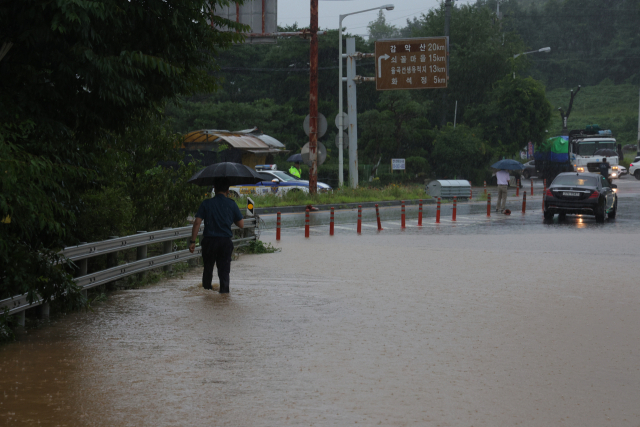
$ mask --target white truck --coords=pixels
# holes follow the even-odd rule
[[[611,130],[601,130],[596,126],[589,126],[584,130],[573,130],[569,132],[569,140],[570,162],[575,172],[591,172],[600,173],[599,165],[605,157],[610,166],[609,173],[611,178],[619,178],[619,160],[617,152],[617,144]]]

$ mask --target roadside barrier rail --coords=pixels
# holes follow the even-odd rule
[[[59,254],[72,261],[81,261],[79,277],[73,278],[77,285],[85,291],[96,286],[102,285],[136,274],[201,257],[201,247],[197,246],[193,254],[187,249],[174,252],[170,251],[154,257],[139,259],[135,261],[86,274],[86,259],[133,248],[143,248],[146,255],[146,245],[190,238],[191,236],[192,226],[166,229],[150,232],[142,232],[135,235],[122,237],[65,248]],[[32,303],[28,303],[28,293],[0,300],[0,313],[7,309],[9,314],[17,314],[25,310],[37,307],[45,302],[37,296]],[[255,241],[257,237],[254,232],[252,236],[233,239],[234,248],[248,245],[250,241]],[[257,229],[257,218],[245,218],[244,223],[244,230]],[[201,225],[198,235],[202,235],[205,226]],[[241,229],[232,224],[232,231]]]

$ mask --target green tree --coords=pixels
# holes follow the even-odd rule
[[[220,51],[243,38],[233,30],[243,30],[244,26],[214,17],[214,24],[229,26],[231,32],[219,32],[209,24],[214,6],[228,1],[185,0],[180,2],[112,0],[97,2],[25,0],[0,3],[0,161],[3,173],[0,182],[0,218],[10,218],[12,222],[0,224],[0,294],[4,297],[22,293],[50,298],[74,293],[75,287],[63,270],[51,263],[59,248],[78,241],[77,216],[83,207],[81,195],[100,187],[99,178],[108,174],[109,162],[102,161],[109,153],[108,135],[118,135],[138,125],[138,118],[181,94],[214,91],[219,83],[216,58]]]
[[[540,142],[546,137],[546,133],[551,117],[551,106],[546,98],[544,85],[532,78],[514,78],[508,75],[497,83],[491,93],[489,101],[485,104],[477,106],[468,113],[469,121],[482,129],[484,137],[491,145],[495,153],[500,156],[512,156],[521,150],[529,141]]]
[[[368,29],[369,37],[368,41],[371,43],[379,39],[392,38],[399,37],[400,33],[399,29],[395,26],[388,24],[386,20],[385,14],[383,10],[379,10],[377,20],[371,21],[367,27]]]
[[[469,127],[464,125],[457,125],[455,129],[450,124],[435,133],[434,143],[431,160],[431,165],[437,179],[467,179],[477,183],[482,181],[486,172],[488,162],[491,156],[491,152],[481,137],[481,129]]]

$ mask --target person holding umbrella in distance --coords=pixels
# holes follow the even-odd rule
[[[493,164],[491,167],[498,170],[495,175],[497,180],[498,190],[498,197],[496,207],[496,211],[501,212],[506,214],[510,214],[510,211],[506,207],[507,192],[509,181],[509,170],[520,171],[524,169],[524,165],[515,160],[507,159],[503,159]]]
[[[195,174],[188,182],[203,186],[208,185],[214,185],[215,196],[205,200],[201,203],[195,216],[189,248],[192,254],[195,250],[196,240],[202,221],[204,221],[204,230],[201,244],[204,267],[202,282],[204,289],[212,290],[213,265],[217,265],[220,284],[219,293],[229,293],[229,281],[230,267],[233,248],[231,224],[234,224],[240,228],[244,228],[243,216],[234,200],[228,198],[230,184],[256,183],[263,179],[251,169],[240,164],[226,162],[211,165]]]

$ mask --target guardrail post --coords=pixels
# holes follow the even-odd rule
[[[421,198],[419,201],[419,205],[418,222],[418,226],[422,226],[423,208],[423,202]]]
[[[88,271],[88,260],[89,259],[86,258],[79,260],[78,259],[77,264],[78,268],[76,272],[76,277],[81,277],[87,275]],[[86,300],[87,296],[87,291],[88,290],[85,289],[81,290],[81,294],[85,297]],[[85,244],[88,242],[80,242],[79,245]]]
[[[148,245],[143,245],[145,246],[141,246],[137,247],[136,260],[141,260],[147,258],[147,251]],[[137,276],[138,280],[142,280],[147,276],[147,272],[145,271],[146,272],[138,273]],[[146,231],[137,231],[137,234],[146,233]]]
[[[330,218],[330,236],[333,236],[334,234],[334,207],[331,207]]]
[[[276,241],[280,241],[281,235],[281,212],[277,212],[277,218],[276,237]]]
[[[457,198],[455,195],[453,198],[453,206],[452,217],[452,221],[454,222],[456,221],[457,205]]]
[[[305,238],[309,238],[309,209],[306,209],[305,212],[306,212],[305,217]]]
[[[117,266],[118,264],[118,256],[119,252],[114,252],[107,254],[107,268],[111,268]],[[116,281],[113,281],[106,284],[105,285],[105,289],[108,290],[113,290],[115,287]],[[119,237],[120,236],[109,236],[109,239],[115,239]]]
[[[173,241],[167,241],[163,242],[163,254],[171,253],[173,250]],[[168,273],[172,272],[172,265],[168,265],[163,267],[163,271]],[[163,230],[172,229],[172,227],[163,227]]]
[[[438,198],[437,201],[437,206],[436,219],[436,223],[440,223],[440,219],[441,203],[441,198]]]
[[[531,196],[535,195],[534,194],[533,185],[533,179],[530,180],[531,186]]]

